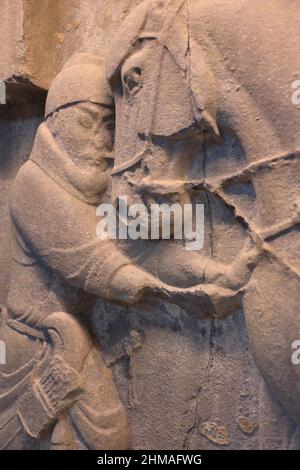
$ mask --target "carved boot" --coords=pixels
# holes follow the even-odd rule
[[[31,437],[38,439],[50,426],[54,424],[60,414],[73,403],[80,395],[81,390],[80,375],[85,360],[91,348],[90,340],[87,333],[75,318],[65,312],[57,312],[46,318],[45,325],[46,334],[49,339],[49,346],[45,355],[38,361],[34,375],[31,388],[24,396],[19,405],[19,415],[25,430]]]

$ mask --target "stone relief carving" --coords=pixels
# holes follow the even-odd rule
[[[69,61],[51,86],[46,105],[46,122],[39,127],[30,159],[21,169],[16,179],[10,202],[13,236],[13,260],[11,283],[2,331],[2,337],[12,350],[7,354],[9,360],[2,372],[2,387],[1,402],[3,409],[1,432],[1,445],[5,448],[27,448],[51,434],[51,448],[126,448],[128,431],[125,411],[118,397],[111,374],[94,347],[84,324],[93,295],[130,304],[155,296],[162,297],[198,314],[198,304],[213,299],[210,310],[222,315],[239,303],[239,296],[232,290],[212,286],[189,290],[174,289],[140,268],[111,241],[103,242],[96,237],[96,208],[110,182],[107,161],[111,156],[113,109],[106,82],[104,65],[98,57],[80,53]],[[207,316],[212,312],[206,310],[199,315]]]
[[[299,246],[299,144],[295,133],[298,114],[291,103],[277,102],[278,108],[288,111],[290,129],[281,130],[282,118],[272,114],[274,96],[266,97],[264,90],[267,74],[283,88],[282,78],[266,58],[260,63],[257,55],[265,50],[248,51],[246,40],[238,46],[225,20],[220,29],[218,14],[233,23],[237,14],[242,30],[250,36],[254,28],[248,7],[239,8],[239,3],[173,0],[169,1],[147,1],[141,3],[124,21],[111,46],[107,68],[99,57],[89,54],[77,54],[69,60],[51,85],[46,104],[45,121],[38,130],[30,159],[19,171],[10,200],[13,258],[7,307],[2,312],[1,338],[7,346],[8,363],[1,367],[0,400],[0,447],[11,449],[49,447],[53,449],[124,449],[130,446],[130,431],[125,408],[120,399],[111,373],[94,344],[89,318],[96,297],[142,309],[152,302],[162,301],[175,304],[187,314],[203,320],[225,319],[243,305],[256,362],[262,374],[290,416],[299,422],[299,377],[290,362],[290,345],[293,341],[299,300],[299,266],[295,257]],[[96,208],[102,201],[112,201],[116,208],[122,195],[131,203],[204,204],[208,241],[201,252],[188,252],[180,240],[98,240],[96,233]],[[222,148],[228,134],[239,143],[240,155],[226,173],[222,166]],[[228,257],[226,247],[232,236],[238,240],[240,251]],[[289,47],[276,17],[274,21],[281,50]],[[253,64],[260,64],[254,81],[252,75]],[[267,11],[255,1],[263,19]],[[291,250],[282,243],[286,236]],[[277,196],[277,184],[282,194],[281,200]]]
[[[297,129],[299,114],[290,97],[290,83],[294,66],[291,57],[291,47],[294,42],[293,32],[298,20],[282,5],[277,5],[278,13],[269,22],[279,34],[249,51],[246,38],[257,32],[257,23],[268,21],[268,12],[258,1],[241,6],[240,2],[178,1],[168,2],[144,2],[125,20],[112,47],[109,64],[109,81],[114,91],[118,121],[116,132],[116,165],[113,171],[113,196],[117,199],[119,194],[130,194],[131,199],[169,197],[174,195],[174,180],[178,182],[177,197],[190,200],[201,192],[207,203],[212,227],[211,246],[212,258],[222,257],[222,247],[218,247],[218,254],[213,246],[219,230],[215,204],[216,199],[233,214],[235,221],[243,226],[259,253],[251,259],[256,266],[251,280],[245,290],[245,312],[254,353],[258,367],[280,401],[293,419],[299,421],[299,376],[291,364],[290,353],[297,323],[295,319],[299,300],[299,266],[296,259],[299,248],[299,177],[299,133]],[[172,257],[163,258],[152,245],[144,257],[144,245],[136,255],[141,257],[143,265],[166,281],[172,283],[173,267],[177,259],[183,276],[193,270],[194,280],[201,272],[202,259],[189,261],[187,254],[177,249],[176,255],[172,244]],[[246,160],[243,166],[228,174],[222,174],[218,161],[208,167],[207,154],[220,145],[227,132],[232,133],[240,144]],[[233,184],[251,186],[255,196],[257,215],[255,219],[231,191]],[[285,57],[281,70],[273,66],[269,52],[275,45]],[[282,115],[273,117],[275,95],[278,107],[288,114],[289,125],[282,129]],[[193,167],[197,147],[203,146],[200,172]],[[230,26],[237,21],[244,36],[240,45]],[[281,17],[292,22],[291,34],[286,34]],[[287,238],[291,241],[292,253],[284,243]],[[266,89],[268,80],[274,84],[274,90]],[[261,12],[260,20],[253,16],[253,10]],[[278,98],[276,94],[280,88],[285,92]],[[259,64],[255,76],[251,70]],[[205,274],[204,283],[209,282],[209,277]],[[185,182],[190,191],[183,191]],[[280,182],[280,195],[276,182]],[[132,250],[130,244],[124,249]],[[241,272],[240,281],[245,280]],[[215,265],[212,259],[209,266]]]

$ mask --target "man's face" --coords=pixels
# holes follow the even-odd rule
[[[113,145],[114,116],[114,112],[112,108],[88,102],[84,102],[60,110],[54,117],[52,131],[54,135],[60,142],[71,157],[77,164],[83,167],[87,166],[92,166],[103,167],[103,170],[107,169],[107,157],[111,154]]]

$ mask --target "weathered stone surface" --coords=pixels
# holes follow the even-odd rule
[[[0,109],[0,131],[1,135],[0,146],[0,183],[1,205],[0,216],[2,229],[0,232],[0,276],[1,280],[0,285],[0,304],[5,304],[8,291],[10,265],[11,261],[10,248],[10,238],[8,204],[9,197],[12,184],[19,168],[29,157],[37,128],[42,121],[44,109],[45,96],[32,91],[30,87],[29,88],[16,85],[17,89],[11,90],[9,86],[7,93],[8,100],[12,100],[9,107],[2,106]],[[18,94],[18,98],[15,100],[16,94]]]
[[[3,2],[4,20],[0,27],[0,40],[5,44],[0,69],[0,79],[9,79],[10,106],[0,108],[0,220],[1,224],[0,285],[1,303],[9,309],[8,319],[4,310],[0,335],[7,343],[8,364],[0,373],[28,367],[26,387],[6,402],[0,401],[0,448],[105,448],[111,447],[142,449],[294,449],[300,447],[299,368],[291,363],[292,342],[300,338],[297,318],[299,302],[299,107],[292,102],[293,82],[299,78],[299,52],[300,11],[297,2],[223,0],[159,1],[66,0],[60,1],[13,0]],[[205,244],[200,253],[189,252],[173,240],[118,242],[106,246],[96,236],[95,206],[103,200],[118,204],[118,198],[125,195],[133,202],[150,201],[203,203],[205,207]],[[31,361],[37,350],[37,333],[44,341],[52,360],[41,365],[33,381]],[[114,134],[104,125],[94,132],[95,121],[109,121],[115,103],[117,120]],[[92,427],[103,425],[113,430],[107,440],[90,432]],[[9,195],[11,199],[12,230],[19,237],[10,254]],[[50,89],[44,122],[37,133],[33,149],[33,138],[42,119],[44,91]],[[15,384],[4,382],[1,375],[0,389],[14,388]],[[107,156],[114,157],[112,168],[103,163]],[[78,408],[84,409],[87,425],[83,425]],[[22,168],[11,190],[18,169],[31,156],[29,162]],[[90,162],[105,157],[96,169]],[[49,408],[42,407],[40,397],[50,402]],[[57,340],[56,333],[64,338],[64,348]],[[19,322],[26,331],[18,334]],[[9,439],[19,429],[18,439]],[[73,337],[79,340],[74,351]],[[89,58],[76,53],[89,52]]]
[[[23,26],[23,0],[15,0],[12,2],[8,0],[3,0],[1,3],[1,27],[0,31],[1,51],[0,78],[5,79],[15,74],[18,75],[22,74],[24,59]]]
[[[108,0],[51,0],[12,0],[3,0],[1,7],[1,16],[3,20],[1,24],[0,38],[2,46],[2,54],[0,66],[0,79],[7,79],[13,76],[26,77],[35,85],[47,89],[55,76],[69,57],[76,52],[87,51],[104,56],[106,48],[112,39],[113,34],[126,16],[141,0],[121,0],[115,3]]]

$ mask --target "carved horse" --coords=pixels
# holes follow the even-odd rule
[[[208,223],[205,256],[221,262],[232,262],[247,239],[256,246],[260,254],[250,281],[244,289],[244,312],[255,358],[262,375],[291,417],[300,424],[300,370],[292,362],[293,342],[299,339],[300,269],[298,256],[300,252],[299,221],[300,154],[299,109],[292,101],[293,84],[300,69],[300,57],[297,51],[300,27],[300,6],[297,2],[246,0],[197,0],[146,1],[137,7],[125,20],[116,37],[109,55],[108,78],[114,93],[117,117],[115,155],[115,166],[113,170],[113,198],[116,203],[119,194],[128,196],[135,203],[146,196],[156,201],[164,195],[166,199],[177,196],[186,200],[205,203]],[[145,246],[138,255],[141,263],[162,277],[177,267],[185,277],[187,270],[182,268],[184,255],[170,256],[167,243],[158,241],[152,257],[141,256]],[[181,191],[182,183],[188,181],[190,191]],[[131,246],[131,254],[137,255]],[[148,194],[149,182],[152,189]]]

